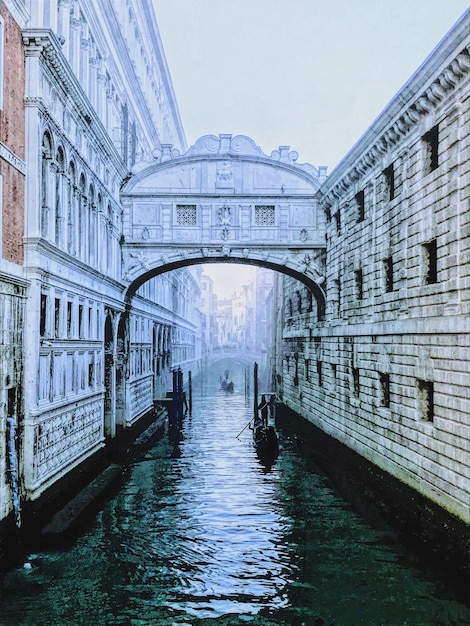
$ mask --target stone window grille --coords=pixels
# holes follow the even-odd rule
[[[364,221],[365,217],[365,194],[364,190],[361,190],[355,195],[355,199],[357,207],[357,222],[361,222]]]
[[[422,245],[423,247],[424,278],[424,284],[433,284],[438,282],[437,271],[437,243],[436,238]]]
[[[390,201],[395,198],[395,176],[394,165],[393,163],[383,170],[383,174],[385,182],[385,197]]]
[[[439,162],[439,129],[437,124],[422,136],[425,147],[425,175],[437,169]]]
[[[263,206],[255,206],[255,226],[275,226],[275,206],[271,205]]]
[[[380,393],[380,406],[387,408],[391,407],[390,406],[390,375],[387,373],[379,373]]]
[[[307,357],[305,360],[305,378],[306,382],[309,382],[309,360]]]
[[[197,214],[196,205],[176,205],[176,222],[178,226],[195,226],[197,223]]]
[[[417,380],[418,396],[418,406],[419,416],[421,420],[429,422],[434,422],[434,386],[433,382],[424,380]]]
[[[385,286],[385,290],[388,294],[394,290],[394,288],[393,262],[392,257],[389,257],[384,260],[384,266]]]

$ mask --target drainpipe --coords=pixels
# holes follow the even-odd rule
[[[9,481],[12,497],[12,502],[17,529],[21,527],[21,513],[20,500],[19,483],[18,462],[16,448],[16,423],[14,417],[7,417],[7,446],[8,468]]]

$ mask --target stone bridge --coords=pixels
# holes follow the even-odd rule
[[[218,136],[208,135],[201,138],[183,155],[164,144],[162,150],[154,153],[155,162],[135,165],[131,176],[120,191],[124,209],[123,274],[126,296],[130,298],[138,287],[152,276],[187,265],[226,262],[257,265],[287,274],[303,282],[312,292],[317,302],[318,317],[322,317],[325,308],[324,279],[326,217],[318,205],[316,196],[319,186],[326,176],[326,168],[297,163],[298,155],[287,146],[281,146],[267,157],[249,137],[224,134]]]

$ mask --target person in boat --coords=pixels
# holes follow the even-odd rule
[[[263,394],[261,398],[261,401],[257,409],[261,411],[261,424],[265,429],[268,425],[268,409],[269,405],[264,394]]]

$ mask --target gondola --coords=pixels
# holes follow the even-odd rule
[[[228,370],[226,370],[224,376],[225,377],[219,377],[219,381],[221,386],[221,390],[232,393],[234,390],[234,385],[233,381],[229,380],[228,377]]]
[[[253,434],[253,438],[256,451],[261,460],[270,461],[274,461],[277,457],[279,453],[279,442],[277,434],[273,426],[254,425]]]

